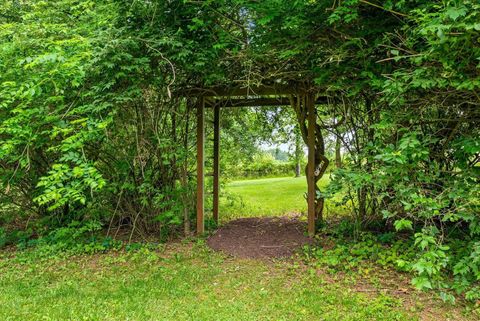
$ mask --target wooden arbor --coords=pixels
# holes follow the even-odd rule
[[[257,107],[268,106],[291,106],[291,97],[304,97],[308,115],[308,135],[307,139],[308,153],[307,178],[308,188],[307,198],[308,206],[308,234],[312,237],[315,233],[315,198],[316,194],[315,183],[315,157],[316,121],[315,104],[327,102],[325,97],[316,100],[304,90],[299,89],[292,86],[280,86],[268,86],[241,88],[231,88],[217,87],[205,89],[194,89],[187,91],[189,96],[195,96],[199,99],[195,106],[197,117],[197,193],[196,222],[197,234],[204,234],[204,201],[205,163],[204,159],[205,141],[205,108],[214,108],[214,116],[213,183],[213,218],[218,223],[219,207],[219,152],[220,130],[220,108],[226,108],[253,106]]]

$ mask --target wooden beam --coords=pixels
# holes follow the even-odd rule
[[[250,98],[234,98],[216,99],[214,100],[210,99],[206,101],[205,107],[210,108],[217,106],[230,108],[239,107],[255,107],[278,106],[290,106],[291,103],[289,97],[254,97]],[[319,97],[315,102],[315,104],[324,104],[328,103],[328,97]]]
[[[307,95],[305,100],[308,113],[308,135],[307,139],[308,151],[308,165],[307,172],[308,194],[308,235],[312,237],[315,233],[315,196],[316,192],[315,185],[315,139],[316,121],[315,106],[312,95]]]
[[[236,107],[244,107],[267,106],[290,106],[290,101],[288,97],[268,98],[245,98],[233,98],[217,99],[206,104],[206,107],[213,107],[218,105],[221,107],[225,107],[229,108]]]
[[[177,96],[192,96],[215,97],[247,96],[257,96],[268,95],[285,96],[302,93],[304,91],[297,85],[275,84],[271,84],[267,85],[243,87],[236,86],[232,87],[224,86],[217,86],[201,88],[186,88],[174,94]]]
[[[213,160],[213,217],[214,221],[218,224],[219,209],[219,176],[220,172],[219,163],[219,152],[220,130],[220,106],[214,106],[214,146],[213,151],[214,155]]]
[[[205,116],[205,102],[204,98],[200,98],[199,106],[197,106],[197,207],[196,205],[197,213],[197,218],[196,225],[197,235],[200,235],[204,233],[204,148],[205,132],[204,128]]]

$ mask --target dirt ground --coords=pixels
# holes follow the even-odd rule
[[[207,243],[212,249],[237,257],[246,258],[271,258],[288,257],[295,253],[298,249],[307,244],[311,244],[314,241],[306,235],[306,224],[297,218],[285,217],[263,217],[261,218],[244,218],[231,221],[219,228],[213,235],[208,238]]]

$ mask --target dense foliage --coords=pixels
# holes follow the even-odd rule
[[[277,0],[255,1],[229,0],[216,1],[48,0],[44,1],[8,0],[0,3],[0,225],[0,245],[16,238],[11,232],[19,229],[23,238],[45,234],[55,227],[65,228],[75,221],[100,222],[112,235],[124,227],[143,236],[153,232],[165,235],[183,228],[188,235],[193,206],[195,124],[190,108],[196,98],[181,98],[185,88],[219,85],[253,86],[269,80],[283,84],[300,83],[315,95],[329,95],[332,103],[317,106],[320,140],[329,142],[344,153],[344,161],[334,173],[331,186],[317,195],[321,199],[337,194],[343,195],[358,228],[406,233],[414,243],[417,255],[397,262],[405,269],[415,272],[414,284],[420,288],[452,289],[472,299],[480,299],[480,96],[480,4],[472,0],[416,1],[314,1]],[[286,116],[274,110],[256,112],[246,108],[223,115],[222,169],[227,169],[240,160],[248,162],[255,139],[268,136]]]

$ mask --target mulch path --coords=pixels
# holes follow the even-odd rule
[[[243,258],[271,258],[288,257],[295,253],[295,251],[307,244],[312,244],[313,240],[306,235],[306,223],[301,221],[297,218],[285,217],[263,217],[261,218],[244,218],[231,221],[220,227],[213,235],[208,238],[207,243],[212,249],[223,252],[230,255]]]

